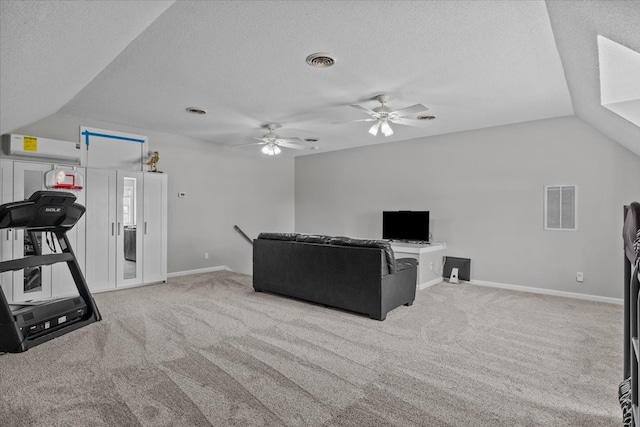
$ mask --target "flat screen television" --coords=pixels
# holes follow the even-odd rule
[[[382,223],[383,227],[382,234],[383,239],[398,241],[425,242],[429,241],[429,211],[384,211]]]

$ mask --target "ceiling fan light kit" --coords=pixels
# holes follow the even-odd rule
[[[281,149],[276,145],[273,143],[269,143],[263,147],[261,151],[266,155],[273,156],[273,155],[277,155],[281,153]]]

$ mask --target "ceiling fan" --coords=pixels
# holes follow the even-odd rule
[[[350,122],[369,121],[374,122],[368,131],[371,135],[376,136],[380,130],[386,136],[391,136],[394,132],[389,123],[405,125],[414,125],[418,123],[418,119],[417,114],[428,110],[427,107],[421,104],[417,104],[397,110],[393,110],[386,106],[389,99],[388,95],[381,94],[376,97],[381,106],[371,109],[365,107],[360,105],[349,105],[352,107],[365,112],[372,117],[365,119],[354,120]],[[428,118],[433,116],[424,116]],[[407,118],[411,116],[415,118]]]
[[[257,145],[264,145],[261,151],[266,155],[274,156],[281,153],[281,147],[300,150],[308,148],[307,146],[298,144],[305,142],[301,139],[296,137],[292,138],[281,138],[273,132],[278,126],[275,124],[267,124],[262,126],[270,131],[262,137],[256,137],[255,139],[262,141]]]

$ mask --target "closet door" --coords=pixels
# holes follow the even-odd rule
[[[25,269],[13,272],[13,301],[21,301],[45,299],[52,296],[51,266],[26,267]],[[50,165],[45,164],[22,162],[14,162],[13,175],[13,201],[19,201],[27,199],[36,191],[44,189],[44,173],[52,169]],[[45,232],[35,232],[33,241],[23,229],[13,230],[13,258],[16,259],[40,253],[47,254],[52,252],[46,242]]]
[[[0,204],[8,203],[12,201],[12,184],[13,162],[6,160],[0,160]],[[9,229],[2,229],[0,232],[0,260],[12,260],[13,230]],[[11,271],[0,273],[0,285],[8,302],[13,301],[13,275]]]
[[[86,180],[86,261],[85,276],[89,288],[92,292],[116,288],[116,201],[117,175],[115,170],[99,169],[88,168]]]
[[[117,211],[116,228],[116,287],[129,286],[143,283],[143,272],[142,267],[143,261],[142,242],[144,222],[143,213],[143,180],[144,174],[140,172],[117,171],[116,206]]]
[[[144,176],[144,208],[143,249],[143,277],[144,283],[151,283],[165,281],[167,276],[167,176],[159,173],[146,173]]]
[[[66,263],[59,263],[52,266],[52,297],[65,297],[74,295],[78,295],[78,291],[70,271]],[[73,251],[81,270],[84,274],[86,270],[86,251],[85,247],[86,217],[86,212],[72,229],[67,232],[67,236],[70,242]],[[74,170],[85,178],[85,188],[84,190],[70,192],[76,196],[76,203],[86,207],[86,172],[85,168],[75,168],[71,166],[66,166],[56,165],[55,169],[70,170]],[[55,244],[57,253],[63,252],[56,239],[51,239]]]

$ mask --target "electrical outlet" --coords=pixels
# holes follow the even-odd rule
[[[577,272],[576,275],[576,281],[579,282],[583,282],[584,280],[584,273],[582,272]]]
[[[205,253],[204,254],[204,258],[205,260],[209,259],[209,253],[207,252]]]
[[[179,198],[185,198],[187,197],[187,193],[185,192],[179,192],[178,195]]]

